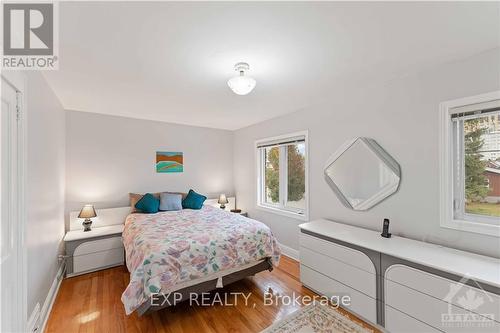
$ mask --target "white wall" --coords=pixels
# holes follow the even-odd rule
[[[27,125],[27,231],[26,239],[28,256],[28,318],[37,304],[43,305],[56,275],[59,266],[57,259],[64,235],[64,206],[65,168],[65,113],[62,106],[41,74],[37,72],[27,71],[27,89],[26,93]]]
[[[381,229],[383,218],[391,218],[391,231],[395,234],[497,257],[500,257],[500,243],[499,238],[439,228],[438,104],[443,101],[492,91],[500,89],[500,51],[496,49],[470,58],[428,69],[427,71],[409,75],[381,84],[367,84],[354,88],[344,87],[325,96],[325,100],[303,110],[236,131],[234,145],[234,174],[236,193],[239,207],[248,210],[250,216],[269,224],[281,243],[298,250],[298,221],[255,209],[256,193],[254,140],[301,130],[309,130],[310,200],[310,219],[325,218],[377,230]],[[400,163],[402,171],[402,181],[399,192],[367,212],[352,211],[343,206],[323,179],[323,167],[327,159],[343,142],[358,135],[373,138]]]
[[[187,191],[191,188],[210,197],[216,197],[220,193],[233,194],[233,133],[229,131],[173,124],[163,122],[143,120],[83,112],[67,111],[66,120],[66,166],[67,172],[66,185],[66,207],[68,211],[79,210],[84,203],[91,203],[100,208],[128,206],[128,192]],[[184,173],[156,173],[155,165],[156,151],[176,151],[183,152],[184,162]]]

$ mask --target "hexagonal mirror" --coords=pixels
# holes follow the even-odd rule
[[[347,142],[334,153],[327,162],[324,171],[327,182],[345,206],[354,210],[367,210],[379,203],[389,196],[393,194],[398,190],[401,174],[399,165],[375,140],[363,137],[359,137]]]

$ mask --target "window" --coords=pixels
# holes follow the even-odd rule
[[[442,103],[441,108],[441,127],[442,133],[441,150],[441,226],[467,231],[500,236],[500,92]]]
[[[308,204],[307,187],[307,132],[302,132],[283,136],[256,141],[258,174],[258,188],[257,203],[258,207],[271,210],[277,213],[306,220]]]

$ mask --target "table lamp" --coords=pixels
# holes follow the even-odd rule
[[[78,216],[78,218],[83,218],[85,219],[83,223],[82,224],[84,227],[84,232],[91,231],[91,227],[92,221],[90,218],[96,217],[97,215],[93,205],[84,205],[84,206],[81,210]]]
[[[219,204],[221,209],[225,209],[225,204],[227,204],[229,202],[228,199],[227,199],[225,194],[220,194],[218,201]]]

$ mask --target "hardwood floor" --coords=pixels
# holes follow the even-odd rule
[[[271,272],[263,272],[225,287],[211,294],[213,298],[217,293],[222,299],[226,294],[233,305],[197,306],[184,302],[173,307],[167,308],[141,318],[134,313],[130,317],[126,315],[120,298],[129,281],[129,274],[125,266],[118,267],[67,279],[63,281],[49,318],[46,333],[61,332],[68,333],[77,332],[82,333],[105,332],[221,332],[259,332],[273,323],[301,307],[299,304],[290,304],[264,305],[264,293],[268,291],[275,295],[315,295],[312,291],[302,286],[299,280],[299,263],[282,255],[280,266]],[[340,308],[339,311],[367,327],[371,327]],[[240,292],[245,294],[234,299],[229,292]],[[245,297],[249,298],[245,305]]]

